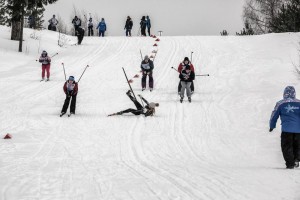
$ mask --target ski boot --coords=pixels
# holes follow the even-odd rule
[[[184,102],[183,101],[183,97],[180,98],[180,103]]]
[[[48,78],[47,77],[46,82],[51,80]]]
[[[150,88],[150,92],[154,91],[153,90],[153,88]]]
[[[131,90],[128,90],[126,93],[126,95],[129,95],[127,96],[131,95]]]
[[[191,104],[191,97],[188,97],[188,100]]]
[[[60,117],[61,117],[65,114],[67,113],[65,112],[61,112]]]

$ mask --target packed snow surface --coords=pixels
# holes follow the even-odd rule
[[[18,42],[10,41],[10,28],[0,27],[0,193],[0,200],[96,200],[207,200],[281,199],[294,200],[300,199],[300,169],[286,170],[280,147],[280,121],[273,133],[268,132],[269,117],[276,102],[282,98],[283,89],[288,85],[293,85],[300,92],[299,81],[293,65],[298,63],[298,50],[299,34],[275,34],[247,37],[211,37],[205,36],[189,37],[160,37],[160,43],[151,38],[129,37],[85,37],[81,46],[75,46],[76,38],[69,36],[64,37],[65,47],[58,47],[58,32],[25,30],[23,53],[17,53]],[[178,73],[171,69],[172,65],[175,69],[185,56],[189,56],[193,50],[193,61],[197,74],[210,74],[210,77],[197,77],[195,81],[195,93],[190,104],[186,98],[181,104],[177,95]],[[134,105],[125,94],[129,88],[123,73],[122,66],[126,71],[129,79],[133,80],[132,86],[136,95],[141,94],[150,102],[160,102],[154,117],[128,115],[108,117],[106,115],[129,108],[134,108]],[[61,119],[59,115],[65,98],[62,88],[64,83],[64,75],[61,63],[64,63],[67,76],[72,75],[78,80],[86,66],[89,65],[79,84],[76,115],[69,118],[65,115]],[[133,78],[140,70],[139,66],[141,61],[140,48],[143,54],[153,55],[152,50],[158,50],[155,60],[154,79],[154,91],[141,91],[141,78]],[[41,82],[41,64],[36,62],[42,50],[47,50],[50,56],[58,52],[51,63],[51,77],[49,82]],[[8,132],[14,137],[10,140],[2,139]],[[159,47],[152,47],[155,42]]]

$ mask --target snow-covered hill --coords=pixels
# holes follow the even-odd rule
[[[2,139],[8,133],[12,134],[13,140],[0,140],[0,200],[9,200],[57,199],[66,200],[93,200],[97,199],[110,200],[158,200],[241,199],[300,199],[300,170],[286,170],[280,148],[280,124],[274,133],[268,133],[268,121],[275,102],[281,98],[284,87],[293,84],[298,92],[300,87],[292,63],[298,61],[297,53],[299,34],[274,34],[250,37],[161,37],[157,48],[153,46],[154,38],[127,37],[84,38],[82,46],[71,46],[77,39],[68,36],[67,46],[62,48],[57,45],[58,34],[46,31],[40,32],[25,30],[24,53],[17,53],[18,42],[9,41],[10,29],[0,26],[0,135]],[[181,104],[177,95],[178,75],[171,67],[176,67],[185,56],[189,56],[192,50],[196,74],[210,73],[210,77],[198,77],[195,82],[195,93],[192,98],[192,103],[185,102]],[[137,94],[142,94],[147,100],[161,103],[154,117],[149,117],[126,115],[107,118],[107,114],[135,106],[124,93],[129,89],[121,67],[126,68],[129,78],[133,79],[132,87]],[[75,117],[58,117],[65,97],[62,88],[65,81],[61,62],[65,63],[67,75],[73,75],[78,79],[86,65],[90,66],[80,82],[76,113]],[[139,73],[140,50],[150,55],[153,50],[159,50],[155,59],[154,81],[155,87],[153,92],[141,91],[140,80],[132,77]],[[40,64],[35,61],[42,50],[47,50],[50,55],[59,53],[53,60],[51,67],[51,82],[40,82],[41,74]]]

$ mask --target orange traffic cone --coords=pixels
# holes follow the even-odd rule
[[[11,139],[13,137],[9,134],[5,134],[7,135],[2,139]]]

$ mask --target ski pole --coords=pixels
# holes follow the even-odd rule
[[[173,67],[170,67],[177,72],[179,71]]]
[[[208,74],[203,74],[201,75],[194,75],[197,76],[211,76]]]
[[[143,57],[141,49],[140,50],[141,59],[143,62]]]
[[[129,82],[128,78],[125,71],[123,67],[122,67],[124,74],[126,78],[126,79],[131,91],[133,94],[136,100],[136,97]]]
[[[192,50],[191,52],[191,64],[193,59],[192,58],[194,52]]]
[[[55,53],[55,54],[50,57],[52,58],[54,57],[59,54],[57,53]]]
[[[59,54],[57,53],[56,53],[49,58],[52,58],[54,57]],[[38,60],[40,59],[36,59],[36,62],[40,61]]]
[[[85,69],[79,79],[78,82],[78,84],[80,80],[83,75],[88,67],[90,66],[88,64],[85,68]]]
[[[66,75],[65,70],[64,63],[62,63],[64,73],[65,79],[66,82]]]

